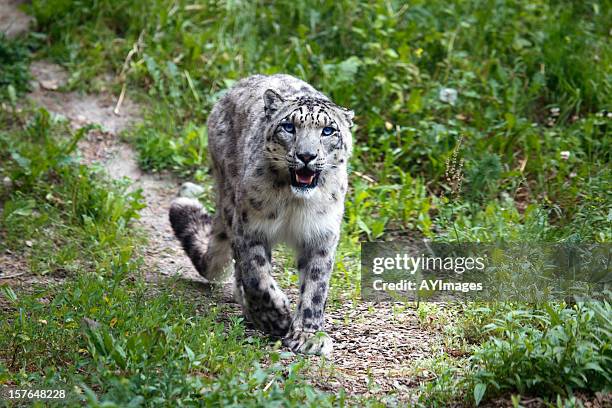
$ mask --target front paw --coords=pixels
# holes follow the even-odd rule
[[[257,328],[269,334],[280,337],[286,335],[289,329],[291,322],[291,318],[288,298],[282,293],[278,293],[273,297],[268,297],[267,299],[257,298],[254,300],[242,291],[238,297],[242,296],[243,311],[248,320],[254,324]]]
[[[333,348],[333,341],[330,336],[323,332],[307,332],[299,330],[290,332],[283,340],[284,345],[288,347],[296,353],[327,356],[331,355]]]
[[[283,337],[287,332],[291,322],[291,317],[289,313],[281,313],[275,309],[269,309],[265,310],[260,310],[255,313],[249,312],[245,312],[246,317],[250,321],[260,330],[273,336]]]

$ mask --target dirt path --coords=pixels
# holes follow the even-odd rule
[[[33,21],[33,18],[19,10],[18,6],[27,0],[0,0],[0,32],[5,34],[9,38],[14,38],[28,31],[30,23]]]
[[[176,276],[193,283],[190,296],[197,300],[207,286],[192,266],[173,236],[166,212],[180,185],[180,181],[171,175],[146,173],[139,169],[133,148],[119,139],[119,134],[129,126],[141,119],[141,109],[126,97],[119,112],[115,113],[116,96],[108,94],[96,95],[58,91],[66,83],[68,75],[62,67],[45,61],[37,61],[32,64],[33,90],[28,97],[36,104],[44,107],[51,112],[66,118],[75,129],[91,123],[100,125],[101,130],[92,130],[78,146],[82,159],[85,163],[100,162],[112,178],[129,177],[133,182],[133,187],[142,189],[146,207],[137,223],[147,233],[148,241],[143,253],[146,268],[145,275],[154,284],[164,284],[164,277]],[[319,388],[333,392],[343,388],[352,394],[381,395],[396,392],[399,400],[409,400],[411,392],[420,382],[428,379],[428,373],[415,371],[415,361],[443,352],[441,330],[422,329],[414,310],[404,308],[400,310],[389,304],[374,305],[362,302],[357,304],[347,303],[336,309],[330,308],[327,317],[327,328],[335,342],[334,355],[327,361],[313,356],[313,368],[309,374],[311,381]],[[1,254],[0,265],[13,265],[3,273],[20,274],[20,283],[45,279],[25,273],[28,264],[19,260],[18,254]],[[28,17],[15,11],[16,1],[0,0],[0,15],[5,15],[8,6],[22,32],[29,22]],[[231,315],[241,314],[238,307],[229,300],[230,295],[226,287],[221,298],[228,304],[227,313]],[[296,302],[296,289],[288,291],[291,299]]]
[[[148,242],[144,254],[148,277],[153,278],[160,275],[171,276],[178,274],[188,279],[198,281],[203,281],[182,254],[182,250],[172,234],[168,220],[167,212],[170,204],[181,182],[167,174],[152,174],[143,172],[139,169],[136,159],[136,153],[131,146],[121,141],[117,136],[128,127],[141,119],[140,108],[128,98],[124,100],[118,113],[114,112],[116,100],[111,94],[90,95],[75,92],[63,93],[56,90],[65,85],[67,75],[62,68],[54,64],[42,61],[32,63],[31,71],[34,78],[34,91],[27,96],[36,103],[54,114],[67,118],[73,128],[77,129],[88,124],[98,124],[102,130],[92,130],[79,144],[79,151],[85,163],[100,162],[112,178],[129,177],[133,182],[133,188],[142,190],[146,207],[140,213],[141,217],[137,223],[147,232]]]

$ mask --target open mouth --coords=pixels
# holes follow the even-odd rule
[[[307,189],[313,188],[317,185],[319,177],[319,172],[313,171],[305,167],[301,169],[290,169],[291,179],[291,185],[298,188]]]

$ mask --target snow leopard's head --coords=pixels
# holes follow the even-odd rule
[[[350,130],[352,124],[353,112],[334,104],[326,99],[306,96],[284,99],[274,90],[269,89],[264,94],[265,116],[268,123],[265,148],[267,156],[273,166],[288,177],[293,193],[298,196],[307,197],[318,187],[320,182],[328,175],[332,175],[337,172],[346,172],[346,165],[352,151],[352,136]]]

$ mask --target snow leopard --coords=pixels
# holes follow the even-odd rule
[[[289,75],[277,74],[272,76],[256,75],[240,80],[223,95],[213,108],[207,121],[209,157],[216,195],[216,211],[211,217],[198,201],[191,198],[177,198],[172,203],[169,216],[175,234],[197,271],[208,280],[214,282],[223,281],[233,268],[234,296],[241,305],[245,317],[260,330],[283,339],[284,344],[296,353],[326,355],[332,353],[333,341],[324,330],[324,313],[340,230],[348,184],[347,165],[353,149],[352,130],[354,112],[338,105],[308,83]],[[272,276],[272,247],[283,242],[296,252],[300,296],[295,311],[291,315],[289,300]]]

